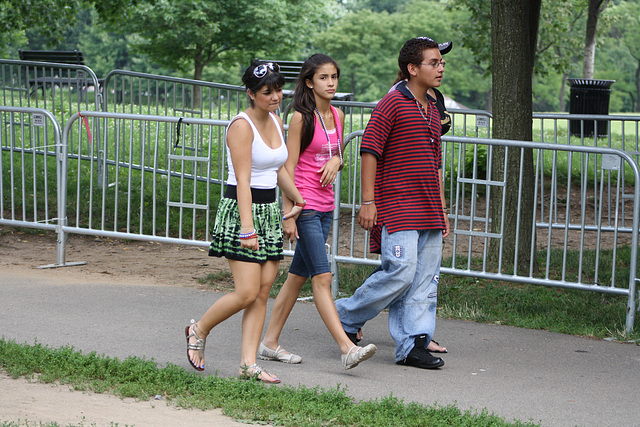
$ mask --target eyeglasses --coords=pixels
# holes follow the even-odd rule
[[[278,64],[276,63],[271,62],[267,62],[259,65],[253,70],[253,75],[257,78],[262,78],[267,74],[268,70],[270,70],[274,72],[279,72],[280,68]]]
[[[442,68],[445,68],[446,62],[447,61],[442,60],[438,62],[420,63],[418,64],[422,65],[426,65],[430,66],[435,69],[436,69],[440,66],[442,66]]]

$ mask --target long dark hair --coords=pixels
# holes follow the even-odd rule
[[[315,130],[315,111],[316,105],[313,90],[307,86],[306,81],[312,80],[319,67],[326,64],[331,64],[335,66],[339,78],[340,73],[340,69],[336,61],[329,56],[324,54],[314,54],[303,63],[296,85],[291,107],[302,114],[303,121],[301,130],[300,153],[301,155],[311,143]]]

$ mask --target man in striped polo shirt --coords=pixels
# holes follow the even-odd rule
[[[397,364],[429,369],[438,368],[444,365],[442,358],[434,356],[426,349],[435,332],[438,275],[442,254],[442,239],[449,234],[449,223],[445,210],[441,147],[441,126],[438,108],[426,97],[427,89],[440,86],[444,70],[443,61],[436,42],[425,37],[408,40],[400,51],[398,63],[406,81],[401,83],[378,103],[365,130],[361,146],[361,172],[362,204],[359,215],[359,224],[371,233],[371,251],[381,253],[382,270],[373,273],[357,290],[352,297],[335,301],[345,331],[352,336],[368,321],[385,309],[389,308],[389,330],[396,344],[395,360]]]

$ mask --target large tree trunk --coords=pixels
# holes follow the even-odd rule
[[[493,138],[526,141],[532,141],[532,80],[536,41],[542,0],[492,0],[491,22],[493,78],[492,82]],[[489,250],[489,266],[495,272],[500,256],[500,244],[502,240],[502,269],[511,272],[528,272],[529,265],[535,265],[535,250],[532,258],[530,249],[535,243],[532,228],[534,224],[533,210],[534,190],[533,151],[509,148],[505,159],[505,148],[494,147],[493,156],[492,180],[501,181],[507,170],[504,190],[498,186],[491,189],[491,228],[493,233],[502,235],[502,239],[491,239]],[[505,206],[504,225],[502,221],[502,191],[504,191]],[[516,225],[518,216],[520,223]]]
[[[609,0],[589,0],[588,9],[588,14],[586,28],[585,43],[583,61],[583,78],[588,79],[593,79],[594,75],[595,52],[596,46],[597,25],[600,13],[607,7]]]

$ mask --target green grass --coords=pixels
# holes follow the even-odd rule
[[[89,390],[98,393],[110,392],[118,396],[147,400],[152,396],[159,395],[179,407],[199,409],[221,408],[224,414],[238,420],[257,424],[268,423],[287,426],[421,426],[429,425],[460,426],[532,426],[531,423],[509,422],[485,411],[478,412],[462,411],[454,406],[429,406],[413,403],[407,403],[392,396],[370,401],[357,402],[354,398],[348,396],[345,388],[340,386],[329,389],[285,386],[270,387],[259,382],[213,376],[202,376],[171,364],[160,368],[154,361],[132,357],[122,360],[92,353],[84,354],[69,347],[53,349],[37,344],[33,345],[19,344],[2,338],[0,342],[0,366],[13,378],[23,377],[34,378],[46,383],[57,381],[83,391]],[[9,426],[18,424],[3,424]]]

